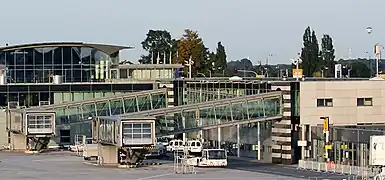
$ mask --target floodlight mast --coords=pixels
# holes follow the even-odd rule
[[[298,74],[299,68],[299,64],[302,63],[302,60],[300,56],[300,53],[298,53],[297,57],[295,59],[291,59],[292,64],[296,65],[296,71]],[[296,79],[298,82],[299,78],[298,75],[296,75]]]

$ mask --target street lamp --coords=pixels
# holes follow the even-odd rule
[[[185,61],[185,65],[189,67],[189,71],[188,73],[190,80],[192,76],[192,66],[194,63],[194,61],[192,61],[192,58],[191,55],[188,61]]]
[[[328,67],[324,66],[323,67],[321,70],[321,77],[324,78],[324,70],[328,70]]]
[[[342,67],[345,68],[346,68],[348,72],[347,77],[348,78],[350,78],[350,72],[352,69],[352,67],[347,65]]]
[[[372,65],[372,60],[370,59],[370,55],[368,52],[369,60],[370,68],[371,72],[370,76],[372,77],[373,73],[372,75],[372,68],[373,70]],[[369,36],[371,34],[373,29],[371,28],[373,27],[368,26],[366,29],[366,30]]]
[[[296,73],[297,71],[296,79],[298,82],[299,78],[298,74],[299,70],[299,64],[302,63],[302,60],[300,56],[300,53],[298,53],[297,57],[295,59],[291,59],[292,65],[293,63],[296,67]]]
[[[376,77],[379,77],[379,61],[381,58],[381,49],[384,49],[384,46],[383,46],[378,43],[376,43],[374,47],[374,54],[376,58]]]
[[[280,79],[281,75],[281,70],[279,66],[276,66],[276,68],[278,71],[277,77],[278,76]]]
[[[366,55],[368,59],[367,59],[369,63],[370,69],[370,76],[372,76],[373,72],[372,66],[371,59],[369,52],[365,51],[367,52],[364,52]]]

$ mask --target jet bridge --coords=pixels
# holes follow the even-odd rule
[[[98,144],[99,164],[136,164],[142,162],[145,156],[150,150],[154,149],[156,144],[155,129],[155,117],[129,117],[123,118],[115,116],[114,117],[103,116],[97,117],[92,121],[92,138],[94,142]]]
[[[27,109],[7,109],[7,128],[10,146],[10,150],[21,151],[40,151],[46,149],[49,142],[51,138],[55,136],[55,112],[49,110]]]

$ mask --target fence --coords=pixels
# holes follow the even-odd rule
[[[363,167],[347,165],[330,163],[323,162],[319,162],[307,160],[299,160],[298,167],[298,169],[311,170],[311,171],[324,172],[336,173],[337,174],[352,175],[364,177],[373,177],[377,175],[381,172],[381,168],[377,167]]]
[[[356,126],[352,127],[329,127],[329,141],[332,146],[332,148],[328,154],[328,158],[336,164],[341,164],[345,165],[365,167],[369,165],[370,136],[379,135],[385,135],[385,126]],[[318,162],[325,162],[325,136],[323,132],[323,126],[311,127],[311,135],[308,135],[307,139],[311,142],[311,147],[309,147],[309,152],[306,159]]]

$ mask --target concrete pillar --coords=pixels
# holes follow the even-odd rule
[[[257,144],[258,146],[258,150],[257,148],[258,155],[257,159],[260,160],[261,160],[261,139],[260,135],[261,137],[260,133],[261,135],[260,130],[260,122],[258,122],[257,125],[257,132],[258,140]]]
[[[11,132],[11,138],[10,136],[11,142],[11,148],[12,150],[21,151],[25,151],[27,147],[27,137],[25,135]]]
[[[237,157],[240,157],[240,128],[239,130],[240,126],[239,123],[238,125],[237,123]]]
[[[220,150],[221,146],[221,128],[219,127],[217,128],[218,138],[218,147]]]
[[[309,128],[308,131],[308,139],[309,137],[308,142],[310,142],[311,145],[308,145],[309,153],[310,153],[309,156],[312,156],[310,155],[315,153],[313,153],[314,151],[313,146],[310,146],[313,144],[312,137],[312,128],[310,124],[308,127]]]
[[[101,164],[117,164],[118,162],[118,147],[116,146],[106,145],[98,144],[98,155],[100,159]]]
[[[185,123],[186,119],[183,115],[182,117],[182,122],[183,128],[186,128],[186,121]],[[186,133],[181,134],[183,135],[182,137],[183,139],[182,138],[183,144],[186,144]]]
[[[306,125],[303,124],[301,130],[301,141],[306,141],[305,134],[306,136]],[[305,146],[302,146],[301,149],[301,159],[304,160],[305,158]]]
[[[356,153],[359,155],[359,166],[364,167],[365,166],[364,163],[364,147],[362,143],[359,144],[359,148],[358,152],[360,153]]]

